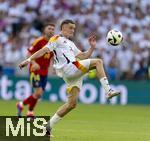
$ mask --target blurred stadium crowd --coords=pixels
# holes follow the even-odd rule
[[[92,32],[94,32],[98,35],[97,42],[97,49],[94,53],[93,57],[99,57],[103,58],[104,64],[107,71],[108,75],[111,79],[150,79],[150,0],[0,0],[0,73],[10,75],[14,74],[17,75],[27,75],[27,70],[22,71],[24,72],[19,71],[17,66],[19,62],[26,57],[27,48],[32,45],[31,44],[33,40],[41,35],[41,30],[43,23],[52,22],[56,24],[56,33],[58,34],[60,30],[59,25],[62,20],[67,18],[75,20],[77,24],[77,29],[75,39],[74,39],[77,46],[83,51],[88,49],[89,47],[87,39],[88,35]],[[117,29],[122,32],[124,37],[124,41],[121,47],[113,47],[108,45],[106,41],[106,35],[108,31],[113,28]]]

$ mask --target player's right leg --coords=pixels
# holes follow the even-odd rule
[[[51,130],[56,123],[60,121],[63,117],[76,107],[77,103],[77,101],[80,90],[77,86],[73,86],[75,87],[72,87],[69,93],[68,100],[64,105],[59,108],[58,109],[56,113],[54,114],[48,123],[46,127],[48,135],[49,133],[50,135]]]
[[[34,110],[35,107],[37,103],[39,98],[41,98],[41,97],[43,93],[44,92],[42,87],[36,87],[38,88],[34,88],[34,93],[32,94],[32,98],[29,104],[28,110],[27,113],[27,117],[29,117],[34,118],[35,117]]]
[[[18,102],[17,101],[16,107],[17,105],[18,114],[17,112],[18,117],[21,117],[22,116],[22,112],[24,108],[24,106],[29,105],[28,107],[27,116],[27,117],[31,117],[34,118],[35,116],[34,111],[33,111],[39,98],[40,98],[43,93],[43,89],[40,87],[38,88],[34,88],[34,93],[22,101]]]
[[[97,76],[99,79],[106,93],[106,97],[109,99],[110,99],[115,96],[120,95],[120,92],[118,92],[112,89],[111,88],[110,86],[107,78],[105,72],[103,65],[103,61],[100,59],[90,59],[91,61],[90,60],[90,65],[89,69],[92,69],[93,67],[96,68]]]
[[[80,90],[77,86],[75,86],[71,88],[71,90],[68,95],[68,99],[67,103],[62,106],[58,109],[56,113],[61,117],[63,117],[69,112],[73,109],[76,108],[77,102],[78,97]]]

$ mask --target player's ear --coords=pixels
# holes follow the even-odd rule
[[[62,32],[64,29],[64,24],[61,28]]]

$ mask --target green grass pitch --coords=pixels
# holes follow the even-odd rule
[[[69,114],[62,120],[57,124],[53,130],[53,135],[56,136],[50,140],[52,141],[150,141],[150,107],[148,106],[125,106],[101,105],[97,104],[89,105],[79,104],[76,109]],[[45,116],[43,115],[48,115],[52,116],[53,114],[56,110],[62,103],[55,103],[45,102],[41,101],[43,102],[39,102],[36,108],[36,115]],[[1,99],[0,104],[0,115],[16,115],[16,109],[15,105],[16,101],[2,101]]]

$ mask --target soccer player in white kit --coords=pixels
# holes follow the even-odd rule
[[[46,53],[53,52],[54,56],[54,67],[58,76],[63,78],[67,85],[68,100],[65,104],[61,106],[51,118],[46,127],[48,135],[50,132],[54,125],[60,120],[69,112],[76,107],[77,103],[78,96],[82,86],[83,76],[90,70],[94,68],[96,68],[97,77],[98,77],[100,82],[106,93],[106,97],[109,99],[120,94],[121,93],[111,89],[103,67],[103,62],[101,59],[97,58],[93,59],[89,59],[93,51],[96,47],[96,37],[95,35],[91,35],[88,40],[89,40],[90,48],[85,52],[81,52],[71,40],[70,40],[74,35],[75,30],[76,26],[74,22],[75,21],[69,20],[67,19],[62,22],[60,27],[61,29],[61,33],[62,34],[53,36],[45,46],[45,47],[38,51],[20,64],[19,67],[22,68],[32,61],[33,60],[38,58]],[[80,61],[77,60],[80,59]]]

